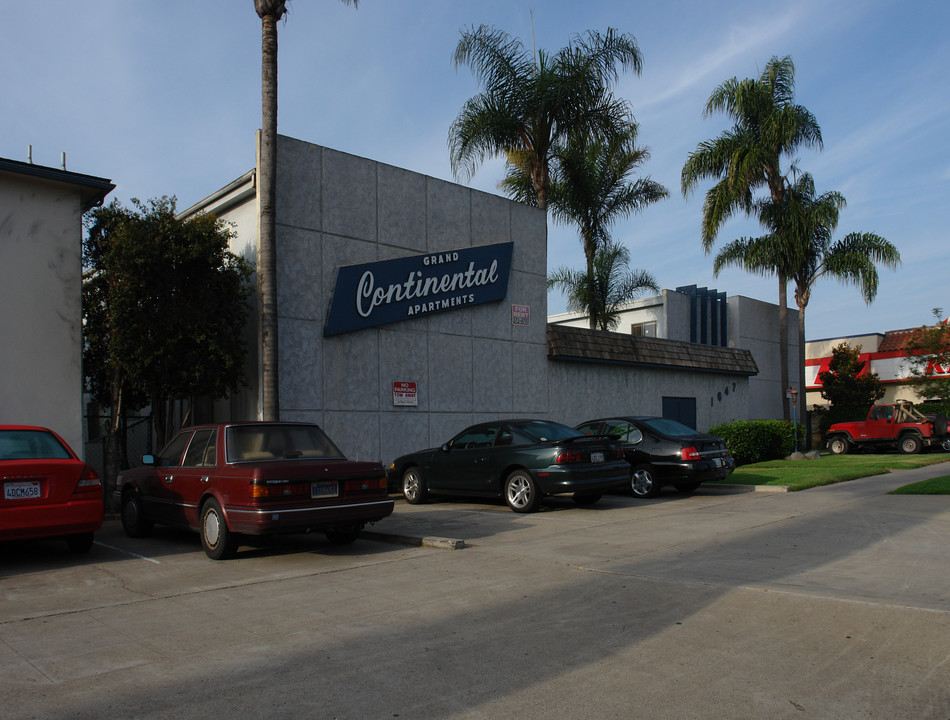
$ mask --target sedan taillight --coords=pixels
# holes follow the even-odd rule
[[[251,499],[263,500],[272,499],[286,499],[296,497],[310,497],[310,482],[273,482],[265,483],[252,481],[249,486],[249,495]]]
[[[684,461],[695,461],[701,459],[701,455],[695,447],[686,447],[681,450],[681,456]]]
[[[583,456],[580,450],[574,449],[560,451],[556,457],[556,464],[570,464],[583,462]]]
[[[81,474],[78,482],[74,491],[76,493],[82,493],[98,491],[101,489],[101,481],[95,470],[90,466],[86,465]]]
[[[378,477],[380,478],[347,480],[345,482],[345,489],[346,493],[365,491],[387,490],[387,484],[385,476]]]

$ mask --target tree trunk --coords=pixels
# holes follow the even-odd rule
[[[588,284],[588,305],[589,327],[592,331],[598,329],[600,319],[598,314],[598,310],[594,305],[596,296],[595,291],[594,262],[596,251],[596,242],[592,237],[586,236],[584,239],[584,250],[586,258],[586,267],[587,271],[586,280]]]
[[[110,420],[104,449],[102,487],[105,512],[114,512],[113,492],[116,486],[116,479],[120,470],[120,458],[119,433],[122,427],[122,417],[124,413],[122,388],[124,383],[122,371],[116,367],[113,372],[111,380],[110,397]]]
[[[805,335],[805,306],[799,303],[798,310],[799,374],[798,372],[799,392],[799,415],[798,422],[805,428],[806,436],[804,439],[800,438],[800,447],[803,449],[810,449],[810,442],[811,438],[807,431],[807,407],[806,390],[805,367],[806,362]]]
[[[260,222],[258,279],[261,308],[261,417],[265,421],[279,420],[278,328],[277,287],[276,202],[277,159],[276,154],[277,132],[277,17],[265,14],[262,18],[262,123],[260,147]]]
[[[783,411],[783,418],[787,421],[791,420],[788,400],[786,396],[786,390],[789,386],[789,354],[788,331],[787,298],[787,279],[783,273],[778,275],[779,287],[779,346],[781,383],[780,394]]]

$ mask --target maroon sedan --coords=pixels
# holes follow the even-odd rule
[[[77,553],[88,552],[93,542],[95,532],[101,527],[104,509],[100,479],[94,469],[80,460],[68,445],[53,431],[42,427],[2,425],[0,429],[0,484],[3,490],[0,505],[0,540],[58,537],[65,538],[70,550]]]
[[[187,527],[199,531],[206,555],[215,560],[234,555],[242,534],[259,536],[282,533],[323,532],[333,544],[352,543],[366,523],[373,523],[391,514],[395,503],[388,495],[384,470],[379,463],[349,461],[316,424],[259,422],[206,425],[188,428],[177,434],[158,456],[143,455],[143,466],[119,474],[116,493],[120,502],[122,523],[126,533],[133,537],[147,536],[154,522]]]

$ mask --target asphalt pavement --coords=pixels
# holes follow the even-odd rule
[[[550,499],[537,514],[517,515],[500,503],[440,501],[416,507],[398,501],[395,512],[350,546],[332,546],[320,535],[286,538],[273,545],[244,546],[234,561],[208,561],[194,533],[158,528],[152,538],[128,539],[114,520],[107,523],[88,557],[71,556],[62,542],[16,543],[0,547],[0,719],[116,718],[915,718],[950,719],[950,497],[887,495],[897,486],[950,472],[945,463],[794,493],[772,493],[702,488],[690,497],[670,493],[646,502],[618,495],[581,509],[568,498]]]

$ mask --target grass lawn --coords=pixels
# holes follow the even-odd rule
[[[785,460],[771,461],[741,466],[734,473],[724,480],[722,484],[768,485],[785,486],[794,491],[885,473],[892,469],[911,469],[933,464],[950,461],[950,453],[929,453],[920,455],[874,454],[823,455],[820,460],[805,460],[797,461]],[[944,488],[950,485],[950,481],[945,478]]]
[[[891,492],[890,494],[911,494],[934,495],[946,495],[950,494],[950,475],[947,475],[918,482],[903,486]]]

